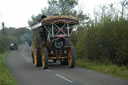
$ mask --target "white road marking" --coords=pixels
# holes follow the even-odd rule
[[[25,57],[24,57],[27,61],[31,62],[31,60],[29,58]]]
[[[74,82],[58,74],[55,75],[71,83]]]
[[[50,72],[50,70],[45,70],[48,72]]]
[[[21,55],[24,57],[24,54]]]
[[[25,56],[23,53],[22,55],[24,58],[25,59],[30,62],[31,62],[31,59],[30,59],[26,57]]]
[[[91,71],[93,70],[89,70],[87,71]]]

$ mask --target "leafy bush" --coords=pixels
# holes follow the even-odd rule
[[[98,63],[104,63],[106,64],[111,63],[119,65],[128,65],[128,32],[128,21],[124,19],[120,19],[118,20],[112,21],[101,23],[100,23],[96,26],[93,25],[93,24],[88,27],[82,28],[79,27],[76,34],[78,36],[77,39],[75,46],[76,50],[77,57],[79,58],[88,59],[90,61],[96,61]]]

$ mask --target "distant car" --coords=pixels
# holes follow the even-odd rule
[[[16,43],[11,43],[10,46],[10,50],[18,50],[18,47]]]

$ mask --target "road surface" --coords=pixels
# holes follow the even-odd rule
[[[109,75],[105,75],[105,74],[93,71],[92,70],[84,69],[77,67],[73,69],[72,69],[67,66],[62,66],[58,63],[49,63],[49,69],[45,70],[44,71],[42,67],[36,67],[36,66],[32,64],[31,51],[32,48],[30,47],[26,44],[25,44],[21,46],[20,45],[19,50],[13,51],[6,57],[6,63],[8,66],[11,72],[14,77],[18,82],[19,85],[128,85],[128,80],[124,80],[117,78],[115,78]]]

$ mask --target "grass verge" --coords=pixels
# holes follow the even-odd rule
[[[7,65],[5,63],[5,55],[6,57],[9,52],[8,50],[7,52],[0,54],[0,85],[18,85],[16,81],[17,80],[14,80],[11,74],[8,69]]]
[[[125,66],[120,67],[116,65],[110,64],[107,65],[103,64],[99,64],[92,62],[90,62],[86,60],[77,59],[76,61],[76,65],[80,67],[92,70],[99,71],[97,72],[102,72],[106,74],[110,74],[110,75],[122,78],[128,80],[128,68]]]

